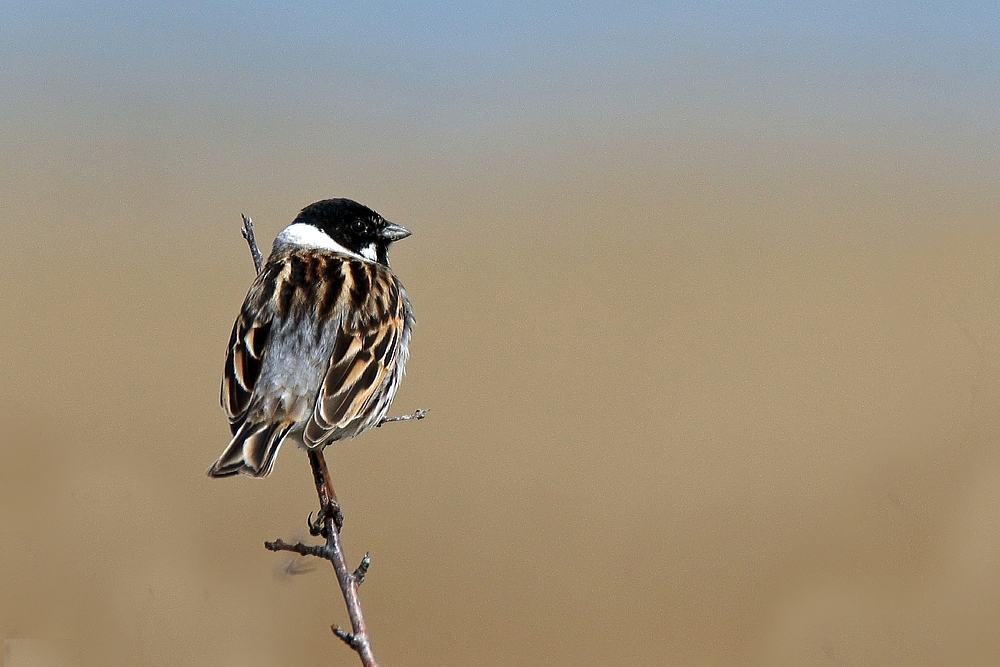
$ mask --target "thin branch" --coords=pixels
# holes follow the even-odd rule
[[[335,634],[350,645],[358,654],[364,667],[377,667],[377,663],[372,652],[370,639],[358,596],[358,587],[367,570],[367,564],[359,577],[349,570],[344,555],[336,519],[339,509],[326,462],[321,450],[308,450],[309,461],[314,473],[320,505],[327,510],[323,512],[326,543],[326,557],[332,563],[342,590],[352,627],[353,633],[339,632],[334,628]],[[371,562],[367,554],[362,563]]]
[[[364,580],[370,566],[370,556],[367,552],[355,572],[348,570],[340,538],[338,520],[342,525],[342,517],[322,450],[309,450],[308,454],[321,507],[320,517],[316,523],[321,523],[320,532],[326,539],[326,545],[309,545],[299,542],[292,544],[280,539],[263,544],[269,551],[289,551],[305,556],[313,556],[329,560],[333,566],[344,597],[352,627],[352,633],[332,625],[333,632],[359,654],[363,667],[378,667],[372,652],[370,639],[358,596],[358,588]]]
[[[404,415],[392,417],[384,417],[375,427],[380,427],[387,423],[415,420],[421,420],[425,418],[427,413],[427,409],[418,409],[412,413]]]
[[[263,267],[263,257],[256,243],[252,219],[242,213],[243,224],[241,229],[241,233],[243,237],[248,243],[256,273],[260,273]]]
[[[325,546],[321,545],[307,545],[301,542],[293,544],[286,543],[280,538],[272,542],[265,541],[264,545],[267,550],[274,551],[288,551],[297,553],[303,556],[313,556],[323,558],[327,558]]]

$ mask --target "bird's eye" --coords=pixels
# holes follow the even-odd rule
[[[351,229],[356,233],[361,233],[364,229],[364,225],[363,220],[357,219],[352,222]]]

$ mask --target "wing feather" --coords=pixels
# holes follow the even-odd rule
[[[328,369],[316,401],[313,414],[304,432],[304,442],[309,447],[321,446],[373,426],[382,416],[375,407],[380,405],[379,396],[387,384],[386,380],[394,371],[399,358],[398,349],[407,320],[401,293],[392,274],[381,266],[352,262],[345,273],[350,276],[351,290],[341,306],[346,311],[339,320],[335,343]],[[361,293],[365,297],[358,302]]]
[[[274,288],[273,274],[281,267],[268,266],[257,278],[249,290],[240,313],[234,324],[228,347],[220,398],[221,404],[230,422],[232,433],[236,433],[244,421],[251,404],[254,391],[262,369],[264,355],[270,337],[273,319],[273,309],[268,305]]]
[[[214,477],[241,473],[260,477],[270,472],[278,449],[286,436],[302,427],[302,443],[311,448],[356,435],[379,422],[388,408],[402,372],[412,315],[403,288],[386,266],[345,257],[308,257],[295,254],[272,256],[251,287],[230,335],[220,400],[229,419],[233,438],[223,455],[208,473]],[[301,335],[300,341],[312,341],[330,354],[306,424],[291,413],[285,399],[259,395],[258,386],[262,376],[270,377],[268,350],[279,343],[273,336]],[[289,334],[289,320],[296,323]],[[314,332],[301,328],[315,326]],[[299,405],[307,396],[298,396]]]

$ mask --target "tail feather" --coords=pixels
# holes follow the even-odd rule
[[[245,421],[240,427],[220,457],[206,473],[211,477],[226,477],[238,474],[244,474],[253,477],[264,477],[271,472],[278,451],[282,442],[292,427],[292,423],[253,424]]]

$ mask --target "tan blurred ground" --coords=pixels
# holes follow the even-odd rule
[[[4,172],[0,369],[0,636],[60,642],[78,665],[352,665],[357,660],[327,629],[346,617],[330,571],[285,575],[285,558],[262,549],[263,539],[302,537],[315,500],[304,455],[288,448],[268,480],[209,480],[203,472],[225,445],[228,431],[217,401],[223,346],[253,270],[237,229],[240,211],[255,216],[263,245],[310,200],[352,195],[416,231],[392,255],[418,312],[411,361],[393,412],[430,408],[428,420],[381,429],[328,452],[347,519],[343,538],[352,562],[370,549],[374,563],[361,595],[383,665],[991,665],[1000,653],[1000,233],[995,225],[996,192],[948,165],[898,172],[857,158],[776,170],[630,161],[625,148],[615,161],[563,146],[560,158],[501,157],[471,170],[462,160],[407,155],[387,171],[322,159],[298,166],[289,154],[228,155],[224,146],[145,146],[126,137],[117,145],[87,139],[32,141]]]

